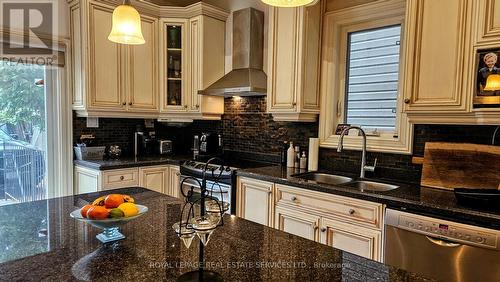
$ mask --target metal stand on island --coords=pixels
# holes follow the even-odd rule
[[[185,273],[180,276],[176,281],[223,281],[222,276],[216,272],[206,269],[205,265],[204,248],[208,243],[212,234],[216,228],[223,225],[223,217],[225,212],[229,210],[229,203],[230,199],[224,200],[212,196],[213,193],[221,192],[221,188],[218,181],[224,169],[224,165],[222,160],[218,158],[212,158],[206,162],[201,183],[197,178],[191,177],[184,178],[181,183],[180,188],[187,181],[195,181],[199,186],[200,193],[194,192],[195,188],[193,185],[186,191],[181,188],[181,193],[185,200],[180,216],[180,221],[171,226],[188,249],[196,235],[200,238],[199,249],[199,265],[198,270]],[[215,164],[220,165],[220,169],[216,170],[208,168]],[[211,187],[207,187],[207,178],[210,178]],[[215,171],[220,172],[215,175]]]

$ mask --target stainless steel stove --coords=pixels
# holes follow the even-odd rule
[[[224,162],[230,165],[220,164],[222,165],[212,164],[208,165],[207,172],[207,187],[208,191],[211,196],[223,201],[231,203],[229,212],[232,214],[236,214],[236,175],[235,173],[237,169],[255,167],[260,167],[269,165],[270,164],[244,160],[234,161],[230,162]],[[201,183],[203,177],[203,173],[205,169],[206,162],[189,160],[181,164],[180,168],[181,178],[181,182],[188,177],[194,177]],[[195,187],[194,192],[199,193],[200,191],[198,182],[192,179],[188,179],[184,181],[182,189],[186,191],[191,187]]]

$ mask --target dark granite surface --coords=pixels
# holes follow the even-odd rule
[[[69,213],[100,195],[95,193],[0,207],[0,280],[6,281],[175,281],[180,274],[196,269],[199,244],[196,238],[189,249],[184,247],[171,228],[172,224],[178,220],[181,204],[179,200],[143,188],[129,188],[112,191],[132,195],[138,203],[148,206],[150,212],[124,226],[121,231],[127,238],[115,244],[103,245],[94,237],[100,230],[70,218]],[[235,217],[226,216],[224,225],[215,231],[206,249],[207,267],[221,274],[225,281],[428,281],[423,277],[289,234]]]
[[[278,166],[270,166],[236,171],[238,176],[244,176],[307,189],[350,197],[386,204],[390,208],[394,208],[454,221],[500,230],[500,211],[486,211],[469,208],[459,205],[452,191],[422,187],[418,185],[393,182],[382,179],[376,181],[399,185],[401,188],[385,192],[364,192],[348,186],[350,184],[333,186],[324,184],[319,184],[312,181],[306,181],[291,175],[305,172]],[[359,176],[337,173],[355,179]]]
[[[163,156],[141,157],[136,158],[132,157],[123,157],[119,159],[99,160],[74,160],[74,164],[92,169],[99,170],[108,170],[126,168],[148,166],[160,165],[171,164],[175,165],[179,164],[183,161],[187,160],[191,158],[191,156],[185,155],[174,155],[170,156]]]

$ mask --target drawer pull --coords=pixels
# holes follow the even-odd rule
[[[292,202],[297,202],[298,200],[296,196],[292,196],[291,199]]]
[[[349,212],[350,215],[352,215],[356,212],[355,211],[354,209],[350,209]]]
[[[180,172],[176,172],[175,174],[176,176],[180,176],[181,175]]]
[[[326,232],[327,229],[324,227],[323,226],[320,230],[322,231],[320,232]]]
[[[124,180],[124,176],[120,176],[120,180],[123,181]]]

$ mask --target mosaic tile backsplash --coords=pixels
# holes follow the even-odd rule
[[[172,126],[168,124],[155,122],[155,129],[160,138],[172,139],[174,143],[174,150],[179,153],[188,153],[192,142],[193,135],[203,132],[211,132],[223,135],[224,149],[233,152],[242,152],[264,156],[269,155],[271,159],[277,160],[283,141],[292,141],[307,152],[308,138],[318,136],[318,123],[277,122],[272,119],[272,115],[266,113],[266,97],[247,97],[245,98],[225,98],[225,113],[220,121],[196,121],[191,124]],[[477,143],[482,144],[490,144],[495,126],[461,125],[414,125],[414,143],[413,156],[423,156],[425,142],[432,141]],[[100,127],[96,129],[92,128],[86,128],[86,119],[74,117],[74,138],[75,142],[82,133],[94,133],[99,144],[108,146],[114,144],[121,145],[125,153],[131,154],[133,137],[137,125],[145,124],[143,119],[110,119],[104,118],[99,120]],[[368,152],[368,163],[372,164],[375,158],[379,158],[375,177],[398,179],[402,181],[418,183],[420,179],[421,166],[412,164],[412,155],[391,154]],[[322,170],[350,172],[359,172],[361,153],[357,151],[346,151],[339,153],[334,150],[321,148],[320,153],[319,166]],[[500,138],[496,144],[500,144]]]

